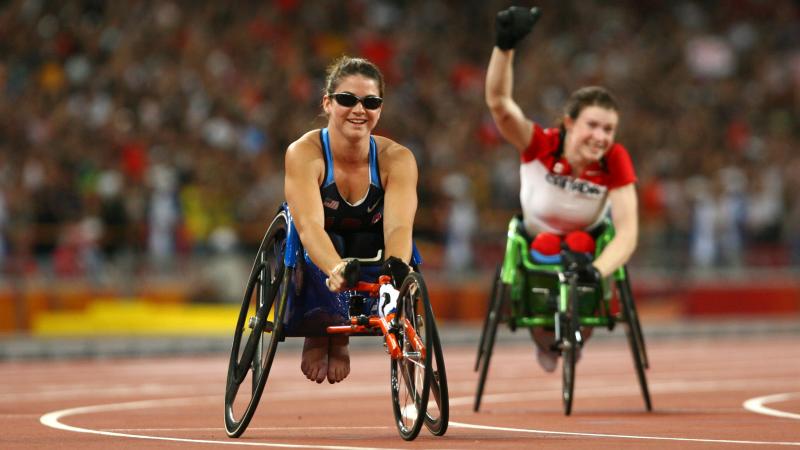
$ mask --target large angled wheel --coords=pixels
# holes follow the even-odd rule
[[[425,307],[426,315],[431,318],[430,323],[431,327],[427,333],[431,335],[432,345],[428,350],[434,352],[429,368],[431,371],[430,394],[425,416],[424,424],[433,435],[438,436],[444,435],[448,427],[449,419],[449,398],[445,366],[440,338],[432,308],[429,301],[425,301]]]
[[[476,367],[479,366],[479,376],[473,408],[476,413],[479,410],[493,350],[494,345],[499,324],[502,319],[502,314],[507,301],[508,288],[502,281],[500,277],[500,268],[498,268],[493,285],[492,292],[489,303],[490,307],[485,320],[484,329],[479,346]]]
[[[420,274],[412,271],[405,279],[400,289],[396,314],[392,326],[402,353],[400,359],[391,359],[391,386],[393,409],[396,425],[402,438],[408,441],[416,438],[424,422],[429,397],[432,374],[431,367],[434,352],[430,351],[433,347],[433,316],[426,313],[425,305],[429,304],[427,290]]]
[[[562,381],[562,395],[564,411],[567,416],[571,414],[573,399],[575,380],[575,367],[577,359],[577,353],[581,343],[579,338],[580,326],[578,312],[578,305],[577,284],[576,275],[572,274],[569,278],[569,283],[567,307],[566,313],[562,315],[561,326]]]
[[[627,308],[623,303],[623,310],[627,321],[631,327],[631,331],[638,344],[644,368],[648,369],[649,365],[644,337],[638,317],[638,313],[633,298],[630,281],[630,275],[626,267],[623,267],[624,274],[624,278],[617,282],[620,297],[625,296],[626,298]],[[627,320],[628,316],[631,320]]]
[[[284,266],[283,257],[287,234],[287,220],[285,212],[279,212],[273,220],[266,233],[259,248],[248,282],[236,325],[228,370],[225,397],[225,421],[226,431],[229,437],[239,437],[245,430],[253,416],[265,386],[283,328],[283,318],[290,274],[290,269]]]
[[[619,297],[624,321],[626,325],[625,330],[634,362],[638,380],[647,411],[652,411],[652,405],[647,381],[645,371],[648,367],[648,364],[643,335],[627,277],[627,270],[626,272],[626,278],[618,282],[619,292]]]
[[[489,326],[490,318],[490,314],[494,306],[495,301],[497,297],[497,293],[501,282],[501,276],[502,264],[499,264],[496,270],[492,285],[492,287],[483,324],[481,333],[479,339],[479,343],[478,350],[473,371],[478,371],[484,352],[484,344]]]

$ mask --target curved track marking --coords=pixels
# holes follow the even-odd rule
[[[665,437],[657,436],[645,436],[595,433],[553,431],[517,428],[491,426],[471,424],[450,421],[448,426],[452,427],[483,430],[538,434],[558,435],[581,436],[623,439],[650,440],[673,441],[696,442],[730,444],[757,445],[771,445],[794,446],[800,446],[800,442],[785,442],[763,441],[739,440],[712,439],[690,438]]]
[[[185,406],[208,401],[209,399],[218,400],[218,396],[197,397],[139,401],[111,404],[88,406],[59,410],[44,414],[40,418],[40,423],[49,427],[66,431],[101,435],[108,436],[151,440],[220,445],[238,445],[283,448],[307,448],[333,450],[393,450],[385,447],[363,447],[299,444],[287,444],[263,442],[245,442],[234,440],[216,440],[181,438],[141,435],[89,429],[67,425],[59,421],[64,417],[102,412],[144,409],[160,406]]]
[[[800,393],[781,393],[779,394],[769,395],[750,399],[744,402],[743,406],[745,409],[755,413],[784,418],[800,420],[800,414],[793,413],[782,411],[764,406],[765,404],[772,403],[782,402],[797,398],[800,399]]]
[[[66,431],[103,435],[105,436],[190,443],[226,445],[239,445],[282,448],[308,448],[332,450],[390,450],[385,447],[363,447],[299,444],[287,444],[264,442],[245,442],[234,440],[215,440],[165,437],[96,430],[66,425],[59,420],[65,417],[102,412],[118,411],[153,408],[159,406],[186,406],[218,399],[216,396],[181,398],[138,401],[71,408],[46,413],[40,417],[40,423],[49,427]],[[694,442],[748,445],[765,445],[800,446],[800,442],[689,438],[597,433],[557,431],[493,426],[450,421],[450,427],[480,430],[535,434],[642,440]],[[799,394],[778,394],[750,400],[744,403],[751,402],[761,404],[788,400]],[[786,414],[800,418],[800,416],[771,409],[777,414]]]

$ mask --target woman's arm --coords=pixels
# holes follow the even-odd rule
[[[386,149],[384,158],[382,158],[381,164],[386,170],[386,180],[384,186],[384,227],[385,258],[392,256],[398,257],[407,263],[411,260],[413,225],[417,207],[417,187],[418,171],[415,159],[410,150],[398,144],[394,143]]]
[[[518,104],[514,100],[512,96],[513,84],[513,64],[514,50],[502,50],[498,47],[494,47],[487,71],[485,91],[485,100],[495,122],[502,136],[510,143],[521,152],[526,149],[530,142],[533,131],[533,122],[526,118]]]
[[[594,265],[603,277],[608,276],[628,261],[637,246],[638,236],[638,203],[634,182],[609,191],[609,198],[611,203],[612,219],[615,230],[615,236],[609,243],[598,258],[594,261]]]
[[[344,280],[338,267],[342,260],[324,229],[324,211],[319,190],[320,180],[324,172],[324,163],[320,150],[309,140],[304,137],[290,145],[285,156],[285,195],[292,215],[293,223],[298,232],[304,248],[308,253],[312,261],[329,276],[329,288],[333,291],[340,291],[344,286]]]

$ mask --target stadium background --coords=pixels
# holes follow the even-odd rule
[[[515,151],[500,138],[483,102],[483,78],[493,42],[493,17],[507,1],[307,1],[239,2],[133,1],[129,2],[12,0],[0,2],[0,327],[5,336],[159,335],[227,335],[255,248],[283,195],[282,153],[304,130],[324,125],[319,105],[325,66],[341,53],[367,57],[378,64],[387,77],[386,105],[377,131],[413,149],[420,167],[419,204],[415,234],[439,319],[456,323],[482,318],[491,275],[502,255],[507,221],[518,209],[518,162]],[[515,95],[528,115],[542,124],[556,124],[568,93],[584,84],[603,84],[615,92],[621,104],[620,140],[630,149],[639,178],[641,237],[631,268],[645,326],[658,317],[686,321],[699,317],[796,317],[800,310],[800,159],[796,155],[800,134],[800,8],[793,1],[647,1],[538,2],[545,15],[517,52]]]

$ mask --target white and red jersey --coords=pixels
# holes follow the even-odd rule
[[[534,124],[533,136],[529,145],[522,153],[520,170],[521,186],[520,197],[524,221],[527,231],[533,234],[541,232],[564,234],[572,231],[589,229],[603,220],[609,209],[608,191],[635,182],[637,178],[628,152],[622,145],[614,143],[600,162],[590,164],[581,174],[573,174],[570,166],[563,154],[562,137],[558,128],[542,129],[538,124]]]

